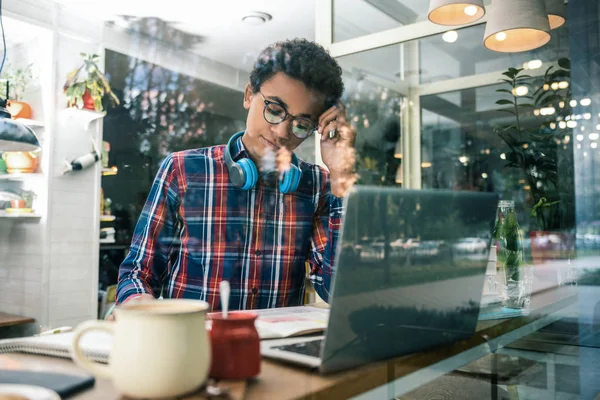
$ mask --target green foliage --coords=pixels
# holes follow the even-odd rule
[[[109,83],[105,76],[99,69],[97,64],[100,59],[99,55],[93,54],[89,55],[85,53],[80,53],[85,62],[79,67],[69,73],[63,89],[67,98],[68,107],[76,107],[80,109],[84,106],[83,96],[87,90],[94,101],[94,106],[96,111],[102,111],[104,108],[102,100],[106,95],[113,106],[120,104],[118,97],[112,91]]]
[[[563,222],[568,204],[562,204],[561,195],[558,185],[558,175],[559,163],[557,146],[565,135],[571,135],[571,128],[561,127],[557,121],[573,113],[569,104],[571,94],[570,83],[570,63],[568,59],[561,59],[557,62],[560,68],[548,67],[538,88],[533,87],[534,78],[523,73],[524,69],[510,68],[502,73],[506,78],[500,79],[504,87],[495,91],[504,96],[508,94],[509,98],[497,99],[496,104],[504,107],[498,110],[512,115],[514,119],[510,124],[493,128],[495,133],[505,142],[508,148],[505,167],[521,169],[531,195],[531,207],[530,214],[535,220],[539,229],[546,230],[558,229]],[[554,111],[547,116],[542,115],[534,116],[533,110],[540,110],[543,108]],[[526,87],[528,92],[525,96],[516,96],[519,87]],[[561,170],[561,178],[567,179],[570,172]]]
[[[22,96],[27,87],[33,81],[32,64],[30,64],[25,67],[15,69],[8,65],[2,74],[2,81],[0,81],[0,96],[3,97],[6,95],[7,80],[9,85],[9,98],[18,101],[22,100]]]

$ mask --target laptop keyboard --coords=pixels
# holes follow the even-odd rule
[[[321,346],[323,339],[319,339],[303,342],[292,344],[273,347],[275,349],[297,353],[309,356],[318,357],[320,356],[320,352]]]

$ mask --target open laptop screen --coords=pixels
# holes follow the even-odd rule
[[[498,198],[496,194],[485,193],[420,190],[357,186],[346,199],[346,209],[341,239],[337,250],[338,258],[334,280],[330,319],[322,357],[322,371],[331,371],[416,351],[467,337],[473,334],[477,321]]]

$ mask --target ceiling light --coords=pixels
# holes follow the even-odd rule
[[[524,96],[528,94],[529,90],[527,86],[517,86],[519,87],[515,87],[512,92],[514,96]]]
[[[572,120],[570,122],[569,120],[566,124],[568,128],[573,128],[577,127],[577,122]]]
[[[493,0],[485,30],[484,45],[491,50],[501,52],[519,52],[532,50],[542,46],[550,41],[550,27],[543,0]],[[502,38],[497,35],[503,33]]]
[[[565,81],[560,81],[558,85],[559,89],[564,89],[568,88],[569,84],[569,82]]]
[[[543,64],[541,60],[535,59],[537,60],[532,60],[528,62],[525,63],[524,66],[527,69],[537,69],[541,68]]]
[[[540,114],[546,116],[551,115],[555,113],[555,108],[550,106],[551,107],[545,107],[540,109]]]
[[[445,42],[452,43],[456,42],[457,38],[458,40],[458,35],[457,31],[451,30],[452,31],[448,31],[443,34],[442,37]]]
[[[600,138],[600,134],[598,133],[590,133],[588,136],[590,140],[598,140]]]
[[[566,144],[570,142],[570,136],[566,135],[564,137],[564,143]]]
[[[562,108],[564,108],[565,104],[563,101],[560,101],[559,103],[559,107]]]
[[[559,85],[558,82],[553,82],[551,85],[552,90],[556,90],[559,89]]]
[[[566,21],[566,9],[565,5],[564,0],[545,0],[546,12],[548,16],[550,28],[555,29],[563,25]]]
[[[591,113],[584,113],[583,115],[584,119],[588,120],[591,119]]]
[[[487,179],[488,178],[488,174],[486,173],[482,173],[481,175],[483,179]]]
[[[591,99],[589,98],[584,98],[580,100],[581,107],[582,106],[589,106],[591,103]]]
[[[538,109],[534,109],[534,110],[533,112],[535,116],[539,116],[540,114],[540,110]]]
[[[551,129],[555,129],[556,127],[556,123],[552,122],[549,124],[549,125]]]
[[[476,21],[482,18],[486,12],[483,4],[483,0],[430,0],[428,19],[432,22],[439,25],[454,26],[468,24]]]
[[[260,12],[250,12],[242,18],[242,21],[250,25],[252,25],[256,26],[261,25],[271,20],[272,18],[273,17],[269,14]]]
[[[466,156],[461,156],[458,158],[461,163],[466,164],[468,162],[469,158]]]
[[[584,135],[582,134],[578,134],[576,137],[577,140],[579,141],[583,141],[584,139]]]
[[[577,149],[581,149],[582,145],[581,147],[581,144],[577,144],[576,148],[577,146]]]
[[[597,148],[598,144],[597,142],[594,142],[590,144],[591,148],[595,148],[593,149]]]
[[[559,128],[561,129],[565,129],[566,127],[566,122],[564,121],[560,121],[559,124]]]
[[[577,100],[571,100],[569,103],[570,106],[573,107],[577,106]]]
[[[501,159],[504,160],[506,159],[506,155],[505,153],[501,153],[500,156]]]
[[[422,162],[421,165],[422,168],[428,168],[432,167],[432,163],[430,162]]]

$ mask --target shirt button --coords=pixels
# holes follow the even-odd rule
[[[252,292],[253,294],[257,294],[258,292],[258,290],[255,286],[253,289],[252,287]]]
[[[261,255],[261,251],[260,250],[256,250],[254,254],[257,256],[260,256]]]

